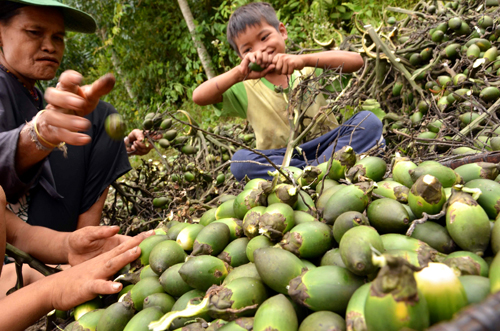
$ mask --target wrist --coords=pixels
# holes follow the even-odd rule
[[[41,307],[43,310],[49,312],[55,309],[57,309],[54,300],[57,295],[54,294],[54,291],[58,290],[58,287],[63,286],[57,282],[57,272],[56,274],[45,277],[36,282],[36,285],[39,290],[39,296],[45,299],[42,301],[45,301]]]
[[[233,85],[236,83],[244,81],[246,76],[248,76],[240,69],[241,65],[236,67],[235,67],[228,72],[230,75],[230,76],[232,79],[231,85]]]
[[[70,240],[69,238],[72,232],[57,232],[58,235],[62,236],[62,237],[59,242],[60,242],[60,246],[58,251],[61,252],[61,256],[59,257],[63,260],[57,263],[62,264],[69,264],[70,246]]]
[[[305,54],[297,55],[299,60],[301,61],[304,67],[315,67],[318,63],[318,56],[314,56],[316,55],[313,53],[311,54]]]
[[[58,146],[62,142],[57,139],[53,137],[53,132],[48,124],[45,120],[46,115],[41,113],[43,110],[37,114],[32,122],[37,132],[36,132],[40,141],[44,146],[53,148]]]

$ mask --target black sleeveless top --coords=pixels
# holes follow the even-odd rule
[[[98,199],[102,193],[112,182],[131,169],[123,142],[110,139],[104,131],[104,121],[109,114],[117,112],[113,106],[101,101],[93,112],[85,117],[93,124],[87,133],[93,140],[86,146],[68,146],[67,158],[57,149],[51,152],[47,158],[41,161],[19,179],[15,169],[15,157],[19,135],[26,122],[31,120],[39,110],[44,109],[43,97],[40,91],[36,89],[30,91],[11,74],[0,67],[0,183],[6,194],[8,202],[15,204],[23,197],[28,196],[28,223],[61,231],[75,231],[79,215],[87,211]]]

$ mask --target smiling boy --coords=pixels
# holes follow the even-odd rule
[[[257,2],[240,7],[230,17],[227,29],[227,39],[242,61],[239,65],[225,73],[203,83],[193,92],[193,101],[200,106],[223,102],[223,115],[236,116],[248,119],[255,132],[257,148],[276,164],[282,163],[290,133],[286,94],[289,84],[295,87],[302,78],[314,73],[316,68],[322,69],[342,67],[342,73],[358,71],[363,65],[363,60],[358,53],[343,51],[329,51],[299,55],[286,54],[285,42],[288,37],[286,27],[277,19],[275,11],[269,3]],[[339,127],[333,114],[325,121],[329,131],[317,138],[300,145],[311,165],[316,165],[330,158],[333,148],[339,149],[346,145],[351,145],[357,153],[365,152],[381,142],[382,124],[371,112],[360,112],[348,120],[343,126]],[[250,178],[270,178],[267,172],[271,167],[242,162],[233,162],[230,170],[239,181],[246,176]],[[234,155],[231,161],[255,161],[261,163],[268,163],[263,157],[247,150],[239,150]],[[315,96],[306,112],[307,117],[312,118],[326,102],[322,94]],[[302,155],[294,154],[289,165],[303,168],[308,164]],[[259,64],[264,70],[259,72],[250,70],[248,65],[252,62]],[[282,92],[277,87],[281,87],[286,90]]]

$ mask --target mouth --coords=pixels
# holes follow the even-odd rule
[[[44,58],[40,58],[36,60],[42,62],[47,62],[52,63],[56,65],[59,65],[59,61],[55,58],[49,57],[42,57]]]

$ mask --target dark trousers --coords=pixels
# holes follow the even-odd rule
[[[374,114],[368,111],[363,111],[354,115],[342,125],[335,129],[317,138],[307,142],[299,146],[305,155],[305,158],[295,150],[291,160],[290,165],[301,169],[308,165],[316,165],[328,161],[332,155],[333,147],[336,151],[349,144],[357,154],[367,151],[378,144],[382,147],[385,145],[385,140],[381,140],[382,134],[382,123]],[[264,166],[249,162],[240,162],[243,161],[253,161],[261,163],[268,164],[267,160],[263,157],[245,149],[237,151],[232,157],[231,172],[239,182],[247,175],[250,179],[258,178],[271,179],[267,172],[276,170],[271,166]],[[281,166],[285,154],[286,148],[279,148],[281,149],[258,150],[267,156],[276,166]]]

